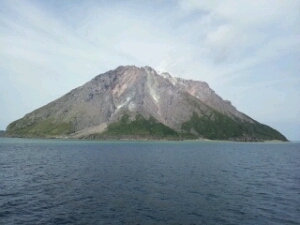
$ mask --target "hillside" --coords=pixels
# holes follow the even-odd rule
[[[216,140],[254,141],[275,140],[288,141],[285,137],[277,131],[265,125],[259,123],[248,116],[240,112],[228,101],[224,100],[213,91],[206,82],[187,80],[173,77],[168,73],[159,74],[150,67],[121,66],[115,69],[99,75],[82,86],[75,89],[58,99],[26,115],[22,118],[11,123],[7,128],[7,135],[15,137],[74,138],[115,139],[125,138],[134,139],[191,139],[206,138]]]

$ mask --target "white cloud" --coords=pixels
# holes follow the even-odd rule
[[[226,1],[222,1],[222,5],[221,3],[216,10],[216,13],[225,18],[233,22],[243,24],[244,26],[248,26],[255,25],[259,27],[267,24],[278,23],[284,22],[286,17],[294,16],[295,10],[299,9],[299,0],[246,0],[240,1],[228,0]],[[288,14],[288,12],[292,14]]]
[[[285,33],[288,37],[292,27],[300,26],[300,20],[299,16],[300,2],[296,0],[291,0],[287,1],[279,0],[274,1],[268,0],[262,1],[254,0],[236,1],[232,0],[218,1],[207,1],[181,0],[180,5],[187,13],[198,10],[203,11],[207,11],[208,14],[205,19],[206,24],[210,29],[206,29],[205,41],[206,47],[210,49],[210,57],[213,57],[215,62],[220,62],[225,61],[231,57],[239,58],[250,51],[255,51],[267,42],[271,41],[279,35],[284,37]],[[199,36],[203,34],[199,31]],[[203,18],[198,19],[203,21]],[[298,29],[298,34],[300,33]]]
[[[199,10],[210,11],[217,7],[218,6],[222,3],[222,0],[214,0],[208,1],[190,0],[180,0],[179,3],[181,7],[185,10],[190,11]]]
[[[237,24],[241,24],[244,26],[248,26],[254,24],[260,26],[270,23],[279,22],[292,22],[288,19],[293,19],[297,20],[297,16],[299,13],[299,4],[300,4],[298,0],[245,0],[241,1],[231,0],[214,0],[208,1],[186,0],[180,0],[179,3],[182,8],[187,11],[192,11],[201,10],[206,11],[210,13],[212,17],[224,19],[227,22]]]

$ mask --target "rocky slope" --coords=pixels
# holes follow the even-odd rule
[[[286,141],[285,137],[277,131],[259,123],[237,110],[229,101],[225,101],[212,90],[206,82],[187,80],[173,77],[167,73],[159,74],[150,67],[122,66],[97,76],[89,82],[75,89],[58,99],[26,115],[21,119],[10,124],[7,128],[6,134],[10,136],[33,137],[57,137],[80,138],[132,138],[159,139],[204,138],[214,139],[248,141],[279,140]]]

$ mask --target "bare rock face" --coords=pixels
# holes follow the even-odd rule
[[[75,89],[58,99],[26,115],[21,119],[10,124],[7,129],[7,134],[14,136],[39,136],[40,133],[45,137],[73,137],[78,138],[93,134],[104,132],[110,124],[117,122],[124,114],[128,114],[133,121],[136,115],[142,115],[146,119],[152,117],[160,123],[178,132],[181,132],[182,126],[185,122],[190,120],[195,113],[201,118],[208,118],[213,122],[217,115],[222,115],[229,119],[238,123],[244,123],[251,124],[258,123],[237,110],[229,101],[225,101],[212,90],[206,82],[187,80],[173,77],[168,73],[164,73],[158,74],[155,70],[150,67],[121,66],[113,70],[109,71],[96,77],[82,86]],[[191,128],[191,133],[202,137],[200,133]]]

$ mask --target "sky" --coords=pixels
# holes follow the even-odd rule
[[[156,0],[148,1],[136,0],[112,1],[48,0],[1,0],[0,5],[0,102],[1,109],[0,120],[0,129],[5,130],[9,123],[42,106],[60,97],[69,91],[87,82],[97,75],[122,65],[150,66],[159,71],[166,71],[177,77],[207,82],[214,91],[224,99],[230,100],[235,107],[259,122],[266,124],[280,131],[290,140],[300,140],[300,0],[245,0],[241,1],[231,0]]]

